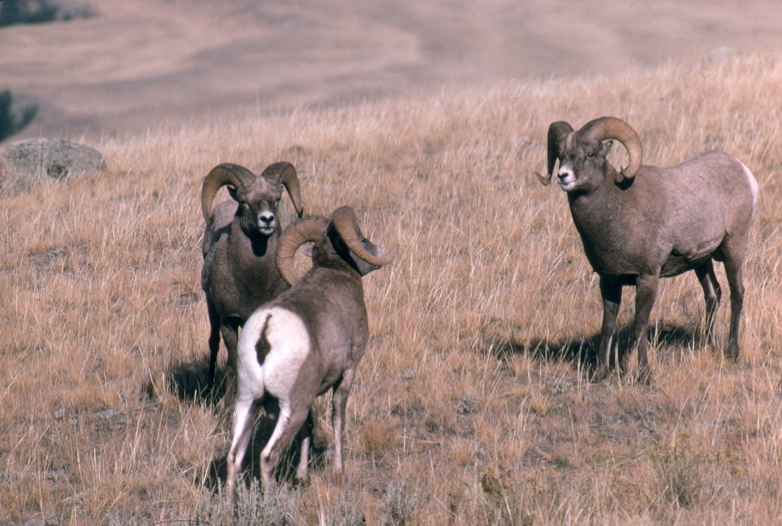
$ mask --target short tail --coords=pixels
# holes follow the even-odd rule
[[[271,345],[268,340],[267,333],[272,315],[269,311],[253,314],[245,324],[240,337],[237,351],[239,356],[237,392],[243,397],[250,396],[259,400],[265,392],[263,368],[265,359],[271,349]]]

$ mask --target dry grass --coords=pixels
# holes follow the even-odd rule
[[[366,524],[770,524],[782,518],[782,401],[778,267],[781,262],[782,191],[777,176],[782,155],[782,67],[778,56],[758,55],[735,61],[628,72],[618,76],[501,86],[490,92],[443,92],[439,96],[192,125],[94,144],[107,158],[111,174],[39,186],[27,194],[0,200],[0,426],[0,524],[136,524],[219,521],[228,513],[221,493],[210,493],[230,441],[214,397],[200,390],[206,375],[206,311],[200,286],[200,180],[217,162],[232,161],[257,169],[286,158],[299,168],[308,212],[324,214],[345,203],[357,209],[371,239],[403,248],[395,263],[365,279],[371,340],[348,405],[346,476],[341,482],[331,475],[327,448],[331,443],[328,399],[317,403],[316,456],[308,484],[264,493],[251,484],[241,491],[237,518],[293,523]],[[531,171],[544,167],[547,124],[564,118],[576,126],[605,113],[629,120],[644,141],[647,163],[669,164],[705,148],[724,148],[753,169],[761,188],[748,265],[741,363],[728,364],[702,342],[703,295],[691,274],[664,281],[652,321],[654,385],[647,389],[618,376],[596,386],[585,381],[601,316],[597,281],[587,265],[561,191],[540,186]],[[626,328],[632,314],[632,292],[628,290],[619,322]],[[720,338],[726,338],[728,309],[724,304],[718,320]]]

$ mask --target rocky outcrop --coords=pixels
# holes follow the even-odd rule
[[[92,148],[58,139],[46,138],[38,138],[19,141],[9,144],[0,156],[0,192],[7,195],[21,192],[31,188],[38,181],[51,178],[59,180],[71,177],[81,177],[106,168],[105,161],[101,153]]]

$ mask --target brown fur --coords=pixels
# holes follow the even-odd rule
[[[245,186],[230,190],[233,200],[224,202],[215,207],[206,226],[202,248],[204,259],[202,271],[202,287],[205,292],[210,323],[210,364],[209,368],[210,382],[214,381],[217,357],[221,335],[227,350],[227,378],[226,393],[228,407],[234,390],[236,347],[238,340],[238,330],[255,309],[279,295],[290,287],[278,271],[275,258],[278,240],[281,232],[278,208],[283,189],[277,181],[278,175],[273,168],[281,163],[271,166]],[[269,235],[260,232],[256,219],[261,212],[274,215],[275,230]]]
[[[754,206],[753,190],[741,163],[725,152],[713,151],[700,153],[670,167],[641,166],[633,180],[624,180],[606,159],[611,143],[601,143],[561,122],[552,124],[549,136],[549,174],[558,158],[560,162],[559,174],[566,174],[571,169],[576,179],[576,187],[568,190],[568,199],[573,220],[582,240],[585,253],[592,267],[599,275],[604,312],[598,355],[598,367],[593,378],[598,381],[607,375],[611,340],[620,303],[622,286],[630,284],[637,286],[634,334],[638,345],[640,378],[648,380],[650,369],[648,364],[646,335],[649,316],[655,300],[659,278],[673,276],[691,270],[696,272],[705,294],[710,342],[714,345],[714,320],[721,294],[711,260],[724,261],[731,293],[731,318],[729,342],[724,354],[731,359],[737,358],[740,320],[744,291],[742,272]]]
[[[361,277],[378,267],[361,260],[346,246],[332,223],[314,245],[312,253],[313,267],[290,289],[264,306],[265,309],[279,307],[295,314],[302,320],[310,339],[310,352],[299,370],[291,392],[287,393],[291,411],[288,419],[278,418],[279,436],[268,444],[261,456],[262,473],[265,486],[271,483],[273,470],[297,433],[303,432],[300,461],[296,476],[302,478],[306,476],[311,427],[305,426],[315,397],[332,390],[332,423],[334,434],[334,471],[340,474],[343,470],[343,453],[342,438],[346,404],[355,375],[356,367],[363,355],[368,341],[368,322]],[[234,436],[228,456],[228,489],[232,489],[234,481],[246,449],[247,437],[251,430],[260,402],[241,409],[238,401],[234,413]],[[381,256],[384,250],[365,239],[356,225],[356,231],[363,248],[372,256]],[[247,332],[242,332],[242,339],[257,337]],[[265,340],[265,326],[259,340]],[[255,343],[256,349],[263,346],[260,341]]]

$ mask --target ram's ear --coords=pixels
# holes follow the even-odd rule
[[[610,141],[603,142],[600,147],[598,151],[599,156],[604,158],[608,155],[611,150],[613,145],[613,141],[609,140]]]
[[[239,203],[239,199],[237,195],[237,191],[236,187],[232,186],[226,186],[227,189],[231,198]]]

